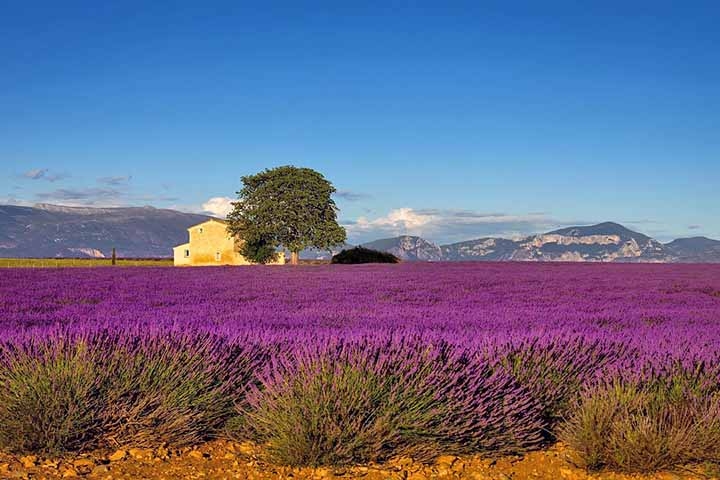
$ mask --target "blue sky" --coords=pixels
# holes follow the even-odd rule
[[[0,203],[30,204],[44,202],[74,205],[147,205],[219,213],[240,186],[240,176],[285,163],[316,168],[340,189],[337,201],[353,242],[408,232],[441,242],[495,235],[511,236],[547,230],[556,226],[614,220],[663,240],[681,236],[720,236],[720,2],[661,2],[282,2],[9,2],[0,6]]]

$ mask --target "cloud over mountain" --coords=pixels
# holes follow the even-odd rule
[[[225,218],[227,215],[233,208],[232,202],[236,201],[229,197],[212,197],[202,204],[202,212],[214,215],[221,218]]]
[[[386,215],[371,219],[361,215],[356,221],[344,221],[350,239],[357,242],[380,237],[403,235],[421,236],[442,241],[452,241],[465,239],[469,237],[495,235],[508,237],[532,233],[556,226],[562,225],[562,223],[552,219],[544,213],[535,213],[523,215],[448,209],[415,209],[406,207],[391,210]]]
[[[121,191],[111,188],[97,188],[92,187],[88,188],[62,188],[47,192],[41,192],[35,195],[37,199],[45,202],[52,201],[69,202],[75,205],[93,205],[114,206],[120,204],[119,200],[122,195]]]

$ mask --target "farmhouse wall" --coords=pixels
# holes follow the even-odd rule
[[[189,265],[196,266],[219,265],[248,265],[252,263],[239,253],[239,249],[242,243],[231,236],[227,230],[227,224],[220,220],[212,219],[189,228],[189,242],[185,244],[174,247],[174,264],[178,266]],[[274,264],[284,264],[284,255],[280,254]]]

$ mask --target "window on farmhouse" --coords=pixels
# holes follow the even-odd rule
[[[203,233],[203,228],[201,227],[199,228],[198,229],[199,233]]]
[[[215,259],[216,261],[220,261],[221,259],[221,255],[219,251],[215,253]]]
[[[190,252],[189,249],[187,249],[184,251],[184,255],[186,258],[190,256]]]

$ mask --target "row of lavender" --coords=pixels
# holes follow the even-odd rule
[[[720,399],[718,393],[720,338],[720,269],[713,266],[533,264],[405,264],[388,266],[274,268],[14,270],[0,271],[0,381],[0,445],[16,451],[76,450],[120,444],[194,443],[219,434],[265,442],[277,461],[296,464],[340,463],[381,459],[402,453],[425,459],[439,453],[514,452],[540,447],[560,436],[581,450],[588,464],[643,470],[681,461],[720,460]],[[647,442],[668,453],[633,458],[626,445],[631,435],[635,451],[647,451]],[[595,441],[599,437],[624,439],[621,444]]]

